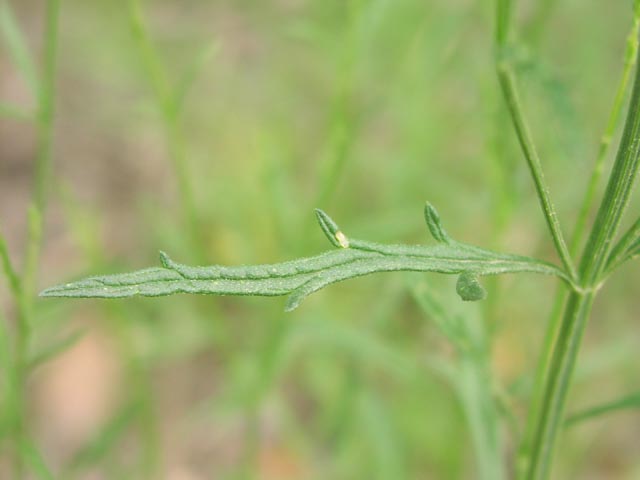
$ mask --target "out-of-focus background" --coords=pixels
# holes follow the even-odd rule
[[[128,271],[157,264],[158,249],[187,264],[242,264],[278,262],[331,249],[314,220],[313,207],[324,208],[350,236],[381,242],[430,243],[421,210],[427,199],[437,207],[448,231],[457,239],[490,248],[556,260],[522,155],[501,102],[493,65],[493,4],[469,0],[393,0],[155,1],[62,0],[60,8],[51,169],[47,176],[43,248],[35,282],[37,289],[92,274]],[[490,298],[477,304],[462,304],[455,294],[455,279],[431,274],[379,274],[335,285],[312,296],[294,313],[283,314],[284,299],[177,296],[157,299],[97,300],[37,300],[33,306],[28,355],[37,360],[29,371],[23,405],[25,448],[11,444],[11,434],[2,437],[1,479],[23,467],[26,478],[45,478],[45,468],[61,479],[152,479],[189,480],[217,478],[296,479],[474,479],[501,458],[510,472],[557,283],[555,279],[523,274],[487,281]],[[518,2],[514,20],[518,47],[514,52],[526,109],[561,220],[568,234],[573,226],[622,70],[625,40],[631,24],[631,1],[542,0]],[[16,270],[24,264],[38,135],[37,123],[26,117],[38,103],[16,58],[7,4],[38,69],[47,50],[45,0],[6,1],[0,47],[0,102],[7,105],[0,120],[0,227]],[[570,413],[626,394],[638,386],[638,265],[628,265],[603,290],[588,329],[569,404]],[[576,425],[563,432],[554,477],[560,479],[631,479],[640,477],[640,416],[628,410]],[[0,281],[0,301],[9,337],[16,334],[18,308],[4,279]],[[11,409],[5,404],[3,424],[11,424]],[[6,400],[12,382],[2,380]]]

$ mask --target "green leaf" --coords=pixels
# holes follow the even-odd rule
[[[425,219],[430,232],[433,237],[437,242],[449,244],[453,242],[442,226],[441,223],[440,217],[435,208],[428,202],[427,202],[425,206],[424,213]]]
[[[565,426],[572,426],[585,420],[592,419],[598,416],[621,410],[634,409],[640,409],[640,392],[636,392],[634,393],[619,399],[596,406],[576,413],[569,416],[565,422]]]
[[[0,28],[4,35],[8,50],[16,66],[20,71],[34,96],[38,93],[38,76],[23,34],[9,5],[4,0],[0,2]]]
[[[622,236],[609,255],[606,264],[606,271],[610,272],[614,270],[622,264],[640,255],[640,218],[638,218]]]
[[[476,286],[471,285],[469,275],[474,276],[526,272],[555,275],[569,282],[567,275],[556,266],[536,259],[517,255],[503,254],[456,242],[426,246],[386,245],[347,238],[329,216],[318,209],[316,213],[321,227],[333,245],[341,249],[314,256],[275,264],[230,267],[218,265],[201,267],[186,266],[175,262],[165,253],[160,254],[162,266],[129,273],[94,277],[49,288],[40,293],[43,297],[116,298],[139,296],[153,297],[181,293],[268,296],[289,295],[285,310],[293,310],[309,295],[332,283],[377,272],[406,271],[465,274],[465,295],[477,299],[480,295]]]
[[[315,211],[317,219],[322,230],[328,239],[335,247],[344,248],[348,248],[349,244],[348,241],[335,222],[325,212],[320,209],[316,209]]]

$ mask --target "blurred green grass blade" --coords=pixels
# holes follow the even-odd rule
[[[425,282],[412,282],[409,287],[412,295],[419,308],[426,314],[440,332],[442,334],[459,349],[463,351],[469,347],[469,338],[459,317],[450,315],[440,300],[436,299],[435,295],[432,293]]]
[[[21,121],[25,122],[33,120],[33,115],[28,111],[18,106],[13,105],[5,102],[0,102],[0,117]]]
[[[359,411],[361,419],[361,424],[372,450],[371,460],[375,478],[382,480],[393,480],[406,478],[406,474],[401,453],[402,449],[395,434],[389,411],[382,402],[380,395],[364,390],[359,394]]]
[[[163,114],[170,116],[170,89],[166,71],[160,58],[157,50],[153,45],[146,27],[142,10],[139,0],[127,0],[127,8],[130,25],[136,48],[138,49],[144,71],[151,83],[157,103],[163,108]]]
[[[3,443],[9,434],[15,393],[13,386],[13,373],[11,341],[8,319],[0,305],[0,444]]]
[[[428,315],[438,328],[452,343],[460,354],[456,363],[438,361],[438,359],[430,359],[430,366],[437,371],[452,384],[464,410],[471,435],[478,465],[477,478],[492,480],[504,478],[500,465],[501,445],[500,428],[496,405],[493,393],[488,356],[487,338],[482,326],[473,319],[450,315],[444,306],[425,285],[417,284],[411,288],[414,298],[423,311]]]
[[[4,237],[0,231],[0,262],[1,262],[4,274],[8,281],[11,292],[16,298],[19,296],[21,288],[21,281],[17,272],[14,268],[8,253],[8,248]]]
[[[193,86],[201,74],[206,65],[216,56],[219,51],[220,45],[218,41],[213,40],[200,49],[182,76],[174,90],[172,100],[172,113],[176,116],[180,114],[184,106],[185,101]]]
[[[29,361],[28,368],[32,370],[44,363],[45,363],[59,355],[73,346],[84,336],[85,331],[81,329],[75,331],[52,342],[39,352],[34,355]]]
[[[499,408],[493,391],[493,384],[490,371],[488,352],[485,347],[481,352],[475,351],[464,355],[460,363],[455,380],[460,400],[466,416],[474,447],[478,469],[477,478],[485,480],[497,480],[505,478],[501,460],[502,452],[501,426],[498,412]]]
[[[640,238],[639,238],[631,245],[628,251],[628,254],[627,259],[632,259],[637,257],[640,256]]]
[[[419,366],[412,358],[400,350],[392,347],[386,342],[369,331],[333,321],[319,320],[307,320],[295,324],[292,328],[291,336],[299,349],[311,349],[326,346],[347,353],[354,358],[359,366],[375,367],[383,369],[397,378],[411,380],[417,374]]]
[[[16,66],[23,76],[32,94],[36,97],[39,89],[38,75],[27,44],[21,29],[18,24],[14,14],[7,2],[4,0],[0,2],[0,29],[2,30],[8,50]]]
[[[65,470],[69,473],[74,473],[90,467],[100,462],[113,449],[117,447],[124,434],[134,421],[139,413],[141,405],[137,400],[123,405],[102,428],[93,439],[77,452]]]
[[[528,257],[498,253],[457,242],[427,246],[386,245],[347,238],[327,215],[323,213],[318,216],[323,230],[332,243],[343,248],[319,255],[276,264],[228,267],[219,265],[204,267],[192,267],[176,263],[164,253],[160,255],[162,266],[123,274],[94,277],[49,288],[40,293],[43,297],[118,298],[137,296],[161,296],[179,293],[258,296],[272,296],[289,295],[285,310],[294,310],[307,296],[328,285],[344,280],[378,272],[407,271],[434,272],[449,274],[479,275],[525,272],[555,275],[568,281],[566,274],[556,266]]]
[[[569,416],[565,422],[565,426],[568,427],[573,426],[586,420],[589,420],[604,415],[616,412],[622,410],[631,410],[640,409],[640,391],[618,399],[578,412]]]
[[[20,446],[20,451],[25,463],[30,469],[34,476],[33,478],[40,480],[54,480],[54,476],[47,466],[41,454],[33,442],[28,439],[22,439]]]

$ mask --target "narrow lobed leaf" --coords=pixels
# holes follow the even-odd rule
[[[137,296],[160,296],[179,293],[268,296],[290,295],[286,305],[286,311],[294,310],[307,296],[328,285],[344,280],[377,272],[407,271],[434,272],[449,274],[461,274],[458,291],[464,300],[478,300],[485,297],[484,291],[478,282],[478,276],[507,273],[528,272],[554,275],[568,281],[567,275],[554,265],[524,256],[502,254],[452,241],[431,246],[387,245],[346,238],[332,219],[320,210],[316,210],[320,226],[331,242],[339,249],[311,257],[273,264],[242,266],[187,266],[175,262],[164,252],[160,253],[161,266],[123,274],[92,277],[46,289],[40,295],[45,297],[118,298]]]
[[[437,242],[442,243],[452,243],[453,241],[449,236],[442,226],[440,217],[436,209],[428,202],[426,202],[424,210],[424,214],[427,225],[432,236]]]
[[[636,392],[621,398],[589,408],[571,415],[567,419],[564,426],[572,426],[582,422],[583,421],[595,418],[607,414],[613,413],[622,410],[636,410],[640,409],[640,392]]]
[[[344,234],[340,230],[336,222],[323,211],[320,209],[316,209],[315,211],[317,219],[321,228],[331,243],[335,246],[341,248],[348,248],[349,243]]]

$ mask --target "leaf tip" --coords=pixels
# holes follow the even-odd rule
[[[167,253],[163,251],[159,251],[159,257],[161,265],[165,268],[171,269],[172,267],[172,261]]]
[[[284,311],[288,313],[296,309],[297,309],[301,302],[301,298],[297,296],[290,295],[287,299],[286,303],[285,304]]]
[[[441,220],[439,215],[436,209],[430,202],[426,202],[424,210],[424,215],[426,223],[432,236],[437,242],[442,243],[451,243],[452,240],[442,226]]]
[[[327,214],[322,210],[316,207],[315,211],[319,224],[326,236],[333,245],[339,248],[349,248],[349,241],[345,234],[341,231],[335,221]]]

